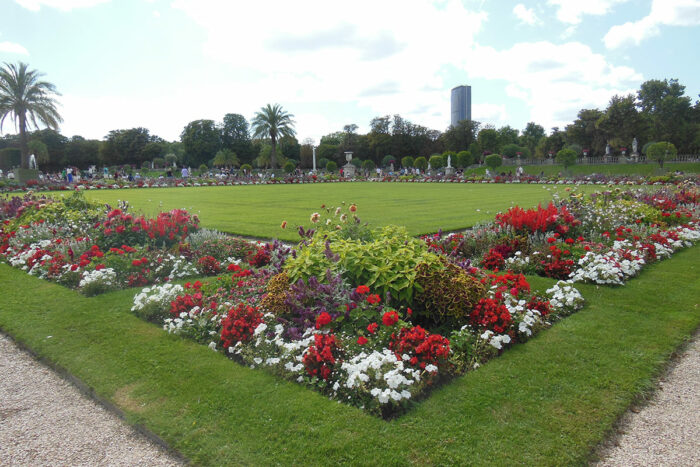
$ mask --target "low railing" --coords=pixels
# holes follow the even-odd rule
[[[598,157],[578,157],[575,164],[582,165],[607,164],[630,163],[640,163],[657,164],[658,162],[654,160],[648,160],[645,155],[640,155],[637,160],[630,156],[623,156]],[[526,159],[508,158],[503,157],[503,166],[536,165],[553,165],[557,163],[555,158],[549,158],[538,159],[530,158]],[[700,154],[687,154],[685,155],[678,155],[671,159],[666,160],[665,162],[700,162]]]

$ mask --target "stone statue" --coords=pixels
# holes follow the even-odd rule
[[[33,154],[32,153],[29,157],[29,168],[32,169],[38,169],[38,167],[35,155]]]
[[[633,140],[632,145],[632,150],[633,154],[637,154],[638,146],[638,142],[636,138],[636,136]]]
[[[606,146],[605,150],[605,154],[606,156],[610,156],[611,152],[611,147],[609,143]]]
[[[448,154],[447,161],[447,168],[451,168],[451,155]]]

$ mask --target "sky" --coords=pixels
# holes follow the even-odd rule
[[[220,122],[226,113],[239,113],[249,120],[267,103],[277,103],[294,116],[299,142],[311,137],[317,145],[322,136],[354,123],[365,134],[373,117],[398,114],[414,123],[444,132],[450,124],[450,89],[460,85],[472,85],[472,118],[485,124],[523,129],[530,120],[549,128],[571,123],[581,108],[605,108],[612,95],[634,93],[645,80],[677,78],[695,102],[700,94],[700,0],[371,0],[337,1],[135,0],[0,0],[0,62],[26,62],[58,87],[63,135],[102,139],[112,130],[142,127],[167,140],[178,140],[184,126],[192,120],[211,119]],[[3,132],[14,133],[16,128],[6,120]]]

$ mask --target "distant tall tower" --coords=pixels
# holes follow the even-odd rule
[[[451,91],[451,125],[456,126],[459,121],[472,119],[471,112],[471,86],[462,85],[454,88]]]

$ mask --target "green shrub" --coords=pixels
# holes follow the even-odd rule
[[[367,285],[374,292],[384,296],[388,291],[393,298],[404,304],[410,304],[413,300],[417,264],[426,263],[431,264],[437,262],[437,256],[429,252],[425,242],[409,236],[404,227],[388,226],[372,232],[372,239],[368,241],[341,238],[334,232],[316,234],[308,245],[297,252],[297,256],[288,260],[284,267],[292,283],[299,279],[308,280],[312,275],[323,282],[327,270],[342,274],[343,278],[356,285]]]
[[[401,159],[401,164],[403,168],[408,168],[413,167],[414,162],[414,158],[410,156],[406,156]]]
[[[284,171],[287,173],[291,173],[296,169],[296,165],[293,161],[289,160],[285,163],[284,167]]]
[[[663,168],[663,164],[665,160],[670,159],[676,156],[677,150],[675,146],[671,142],[663,142],[654,143],[649,146],[646,151],[647,158],[658,162],[660,167]]]
[[[435,325],[450,324],[460,326],[466,324],[470,313],[480,298],[486,296],[486,287],[477,279],[471,276],[463,269],[441,258],[438,262],[432,264],[422,263],[417,266],[417,274],[415,280],[418,286],[414,302],[423,309],[418,310],[419,316]]]
[[[473,164],[474,159],[471,152],[467,151],[461,151],[457,153],[456,159],[456,163],[457,167],[461,168],[465,168]]]
[[[337,163],[333,161],[328,161],[325,167],[328,172],[333,172],[337,171]]]
[[[577,153],[572,149],[566,148],[557,152],[556,156],[556,160],[559,164],[563,165],[565,169],[576,163]]]
[[[492,154],[485,157],[485,164],[491,169],[495,169],[501,166],[502,164],[502,158],[500,155],[496,154]]]
[[[375,169],[376,168],[375,164],[372,160],[368,159],[364,161],[363,160],[362,167],[365,171],[366,170],[370,171]]]
[[[421,156],[415,159],[414,164],[416,168],[422,170],[420,171],[424,171],[427,169],[428,163],[425,157]]]
[[[439,169],[445,166],[446,162],[442,155],[437,154],[430,156],[429,162],[432,169]]]

